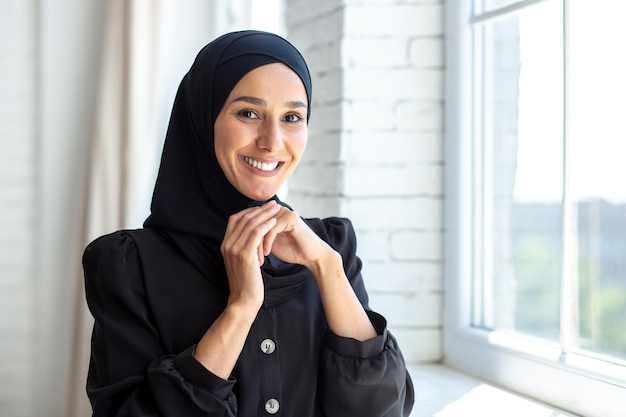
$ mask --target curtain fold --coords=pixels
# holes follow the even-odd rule
[[[96,109],[90,144],[87,179],[83,197],[82,239],[76,255],[79,260],[86,245],[98,236],[123,228],[140,227],[142,218],[146,216],[158,154],[156,150],[161,146],[157,133],[158,128],[155,122],[157,111],[158,77],[159,32],[161,2],[153,0],[109,0],[106,5],[104,34]],[[72,348],[70,353],[69,394],[67,401],[67,417],[82,417],[91,415],[91,408],[85,393],[85,385],[90,353],[90,338],[93,320],[86,306],[81,268],[76,274]]]

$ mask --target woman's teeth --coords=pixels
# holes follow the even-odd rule
[[[270,171],[274,170],[278,167],[279,163],[279,162],[268,163],[260,162],[248,157],[243,157],[243,160],[248,164],[253,167],[263,171]]]

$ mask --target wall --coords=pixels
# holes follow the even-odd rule
[[[288,38],[301,49],[313,72],[313,101],[309,144],[305,157],[289,184],[289,200],[302,215],[320,216],[339,215],[351,218],[357,231],[371,307],[387,316],[392,332],[397,335],[407,359],[414,362],[439,360],[441,356],[443,225],[443,30],[444,22],[442,1],[415,0],[393,1],[367,0],[325,0],[313,2],[302,0],[286,0],[286,25]]]

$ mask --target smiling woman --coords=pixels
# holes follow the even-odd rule
[[[304,219],[274,195],[297,166],[305,149],[311,98],[311,82],[308,68],[299,52],[287,40],[268,32],[244,31],[225,34],[202,49],[181,83],[172,111],[150,213],[143,229],[118,231],[98,238],[86,248],[83,260],[87,301],[95,320],[87,389],[95,416],[250,416],[255,415],[396,417],[409,416],[413,403],[413,387],[395,337],[388,331],[385,318],[370,310],[356,250],[356,235],[348,218]]]

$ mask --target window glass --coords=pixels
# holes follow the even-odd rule
[[[476,163],[478,175],[476,211],[482,215],[477,224],[482,240],[478,246],[476,261],[479,265],[476,286],[479,290],[481,312],[474,314],[476,325],[491,329],[525,334],[558,342],[560,334],[562,189],[563,185],[563,75],[561,9],[558,2],[546,2],[484,25],[476,30],[476,43],[482,50],[476,63],[475,73],[482,75],[475,93],[481,96],[478,107]]]
[[[626,360],[626,186],[624,182],[626,178],[626,125],[623,120],[626,113],[626,54],[622,53],[626,30],[623,20],[626,11],[626,3],[612,0],[580,0],[571,2],[570,17],[570,95],[568,150],[568,183],[574,215],[572,231],[576,244],[573,262],[577,316],[577,347]]]
[[[626,377],[626,186],[622,184],[626,175],[626,61],[623,45],[626,34],[626,1],[610,0],[451,0],[447,5],[450,84],[446,97],[449,125],[446,172],[448,180],[446,204],[446,289],[447,317],[444,342],[446,363],[535,399],[563,407],[578,415],[622,416]]]

